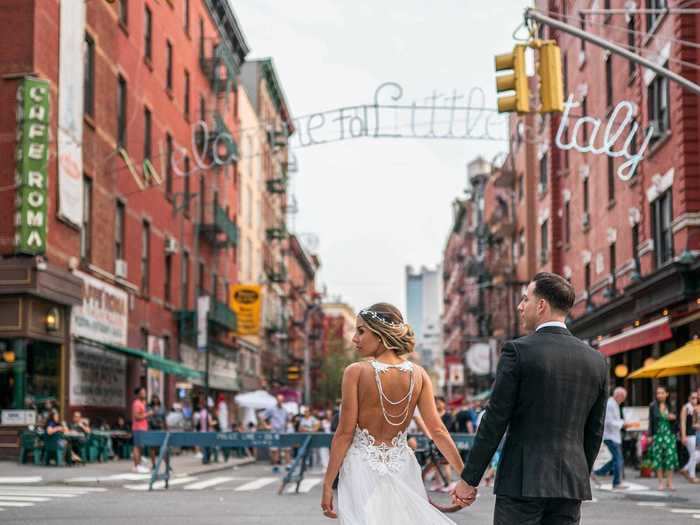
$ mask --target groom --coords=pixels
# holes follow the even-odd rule
[[[575,293],[570,283],[555,273],[538,273],[530,283],[518,307],[522,325],[530,335],[504,343],[490,401],[480,425],[459,483],[452,493],[454,503],[463,506],[470,505],[474,500],[482,476],[507,429],[507,433],[495,484],[496,502],[494,516],[494,525],[579,524],[581,500],[591,499],[589,476],[601,443],[607,395],[608,367],[603,357],[569,332],[564,321],[574,302]]]

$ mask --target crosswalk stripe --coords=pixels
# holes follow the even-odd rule
[[[189,483],[198,479],[195,477],[182,477],[180,478],[174,478],[169,481],[169,486],[171,486]],[[148,482],[143,484],[124,485],[124,488],[131,490],[149,490],[149,486]],[[153,489],[158,490],[165,488],[165,481],[158,481],[153,484]]]
[[[42,502],[49,501],[52,499],[47,497],[23,496],[0,496],[0,504],[4,504],[5,501],[17,501],[38,502]]]
[[[678,514],[696,514],[700,513],[700,510],[696,509],[669,509],[671,513]]]
[[[663,507],[667,506],[667,503],[663,502],[638,502],[637,504],[638,506],[655,507]]]
[[[35,505],[35,503],[29,502],[2,501],[2,506],[5,507],[30,507]]]
[[[36,483],[41,482],[43,478],[40,476],[25,476],[21,477],[0,477],[0,484],[9,484],[14,483],[23,484]]]
[[[16,496],[42,497],[57,498],[74,498],[79,496],[79,494],[69,494],[49,492],[37,492],[29,490],[25,491],[10,491],[6,492],[0,489],[0,496],[9,496],[7,497]]]
[[[151,474],[127,473],[99,477],[78,477],[65,479],[65,482],[70,484],[75,483],[94,483],[114,481],[140,481],[150,479]]]
[[[13,490],[20,490],[24,491],[28,490],[37,491],[47,491],[64,493],[79,494],[77,495],[85,494],[89,492],[104,492],[108,489],[97,487],[73,487],[51,486],[32,486],[31,488],[26,486],[17,486],[1,485],[0,490],[4,491]]]
[[[240,486],[235,489],[235,491],[250,491],[257,490],[265,486],[275,482],[279,480],[279,478],[273,478],[263,477],[265,478],[260,478]]]
[[[321,478],[309,478],[301,481],[299,488],[299,493],[308,493],[315,486],[321,482]],[[285,489],[284,493],[288,494],[296,492],[296,483],[290,483]]]
[[[186,490],[201,490],[207,488],[227,482],[234,479],[231,477],[225,477],[216,477],[209,479],[190,484],[183,487]]]

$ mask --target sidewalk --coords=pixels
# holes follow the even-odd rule
[[[600,487],[591,481],[591,486],[595,492],[597,490],[635,500],[667,502],[687,502],[700,508],[700,484],[691,484],[678,472],[673,475],[674,492],[658,491],[658,480],[654,478],[640,478],[637,470],[626,468],[623,483],[627,488],[623,490],[612,490],[611,477],[599,477]]]
[[[92,463],[82,466],[65,467],[47,466],[39,466],[8,461],[0,461],[0,483],[4,484],[17,483],[48,484],[64,483],[69,484],[105,484],[148,479],[151,474],[136,474],[131,472],[132,460],[115,460],[104,463]],[[184,453],[177,456],[173,455],[170,462],[174,476],[195,475],[228,470],[255,462],[254,458],[230,458],[228,462],[221,461],[203,465],[201,458],[197,458],[191,453]]]

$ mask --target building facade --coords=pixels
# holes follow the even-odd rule
[[[181,2],[134,1],[86,2],[83,9],[69,10],[68,3],[51,0],[39,2],[9,2],[0,18],[6,38],[20,39],[22,46],[3,44],[0,61],[4,77],[0,97],[12,108],[19,92],[27,106],[15,115],[7,112],[0,122],[3,134],[20,139],[0,144],[6,162],[0,168],[0,342],[4,356],[0,379],[2,409],[40,408],[45,402],[56,403],[64,419],[72,409],[109,421],[126,414],[135,387],[144,386],[166,402],[217,391],[230,396],[240,388],[236,363],[235,316],[228,306],[228,286],[237,280],[239,174],[238,170],[239,114],[235,84],[248,49],[233,11],[225,0]],[[38,124],[58,140],[34,145],[16,129]],[[204,324],[205,339],[197,341],[196,305],[200,296],[209,297],[209,312]],[[16,173],[26,173],[19,186],[15,185]]]

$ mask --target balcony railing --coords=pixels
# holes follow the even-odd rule
[[[215,203],[213,205],[213,213],[204,219],[204,224],[200,225],[200,231],[207,239],[218,247],[223,247],[234,246],[238,244],[239,234],[238,227],[235,222],[230,219],[226,210]]]
[[[266,236],[268,241],[277,240],[283,240],[287,238],[289,234],[285,226],[283,225],[279,227],[270,228],[266,229]]]
[[[280,264],[271,268],[267,268],[266,271],[268,278],[271,282],[280,284],[287,281],[287,269],[284,264]]]
[[[228,49],[226,45],[221,44],[217,44],[208,56],[200,57],[200,67],[209,80],[213,90],[218,94],[223,93],[230,93],[234,87],[236,75],[236,64],[235,59]]]
[[[237,328],[237,319],[236,315],[227,304],[216,301],[212,297],[208,317],[209,328],[216,331],[235,331]],[[174,315],[175,319],[178,323],[178,328],[180,339],[185,341],[194,342],[197,333],[196,320],[196,310],[175,310]]]
[[[236,315],[227,304],[212,300],[209,315],[209,321],[222,329],[230,331],[235,331],[237,328],[237,319]]]

